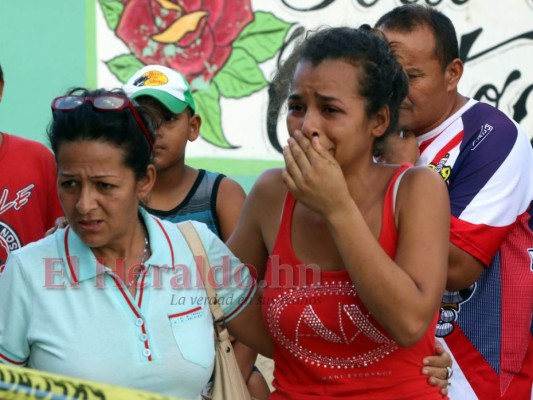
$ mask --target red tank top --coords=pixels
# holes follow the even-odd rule
[[[371,316],[358,296],[356,287],[352,283],[347,271],[323,271],[303,264],[294,253],[290,239],[292,215],[296,201],[290,192],[286,198],[279,230],[267,267],[266,276],[267,285],[263,295],[263,316],[266,327],[274,339],[274,392],[270,399],[312,400],[349,399],[442,399],[438,389],[429,385],[426,377],[421,374],[423,357],[434,354],[436,316],[426,335],[414,347],[400,348]],[[408,164],[398,169],[389,183],[384,202],[381,232],[379,240],[382,247],[391,258],[395,257],[397,241],[394,214],[395,183]]]

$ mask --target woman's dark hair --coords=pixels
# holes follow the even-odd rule
[[[289,79],[291,80],[298,62],[305,60],[316,66],[326,60],[340,60],[350,63],[357,68],[358,87],[359,93],[366,101],[366,111],[369,116],[373,116],[385,106],[389,108],[390,116],[390,124],[383,137],[395,130],[398,122],[400,104],[407,94],[408,88],[408,80],[400,65],[383,37],[365,24],[359,29],[344,27],[326,28],[310,33],[296,48],[279,70],[272,83],[278,86],[279,92],[286,96],[289,90]]]
[[[1,65],[0,66],[0,81],[3,81],[4,80],[3,75],[3,71]]]
[[[67,111],[53,110],[53,118],[48,128],[47,134],[52,149],[57,159],[58,152],[61,145],[67,142],[88,141],[103,141],[122,149],[124,156],[124,164],[133,170],[136,178],[139,179],[145,176],[148,166],[152,161],[151,149],[147,139],[130,109],[104,111],[94,108],[91,102],[87,101],[77,107]],[[91,91],[81,88],[77,88],[69,91],[66,95],[75,95],[90,98],[107,95],[119,96],[127,98],[123,91],[119,90],[108,91],[103,89],[99,89]],[[140,116],[152,138],[154,138],[152,124],[148,114],[141,106],[133,105]]]

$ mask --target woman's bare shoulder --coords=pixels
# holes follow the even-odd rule
[[[433,169],[426,166],[414,166],[409,168],[406,172],[405,177],[406,182],[418,189],[424,190],[429,190],[430,193],[433,188],[446,188],[446,185],[440,175],[435,171]]]
[[[248,205],[246,212],[252,214],[254,219],[258,220],[264,235],[267,231],[270,233],[265,235],[269,237],[277,230],[277,226],[288,190],[282,179],[282,169],[272,169],[264,172],[259,176],[247,199]]]
[[[282,169],[280,168],[265,170],[257,179],[255,183],[250,192],[250,196],[254,195],[263,199],[272,199],[280,196],[284,197],[287,191],[287,188],[283,181],[282,176]]]
[[[438,205],[445,209],[449,208],[449,197],[446,184],[438,173],[432,169],[425,166],[412,167],[407,170],[399,188],[398,195],[399,204],[406,203],[409,209],[423,207],[428,204]],[[450,210],[444,210],[447,212]]]

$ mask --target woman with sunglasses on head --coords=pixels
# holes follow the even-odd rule
[[[57,163],[59,195],[69,226],[10,255],[0,282],[0,362],[190,399],[199,399],[201,391],[211,377],[214,364],[213,323],[205,291],[197,274],[193,256],[176,225],[149,215],[139,205],[154,184],[155,170],[152,162],[153,132],[145,111],[131,103],[122,92],[77,90],[52,101],[53,117],[48,134]],[[255,282],[222,242],[204,224],[194,223],[208,253],[211,265],[220,265],[221,275],[214,282],[225,282],[216,288],[228,325],[250,329],[247,324],[261,325],[257,302],[249,303],[255,292]],[[259,328],[252,346],[264,339]]]

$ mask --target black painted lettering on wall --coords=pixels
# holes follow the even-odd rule
[[[460,57],[465,64],[483,56],[497,55],[501,49],[505,48],[518,41],[533,41],[533,31],[525,32],[507,39],[487,49],[481,51],[476,54],[471,54],[472,46],[483,31],[482,27],[473,32],[463,35],[460,42]],[[475,99],[492,103],[495,107],[499,108],[500,101],[507,89],[514,91],[512,83],[519,80],[523,74],[518,70],[513,70],[508,76],[500,91],[495,83],[487,83],[481,86],[473,96]],[[519,123],[528,115],[527,102],[529,95],[533,89],[533,85],[529,85],[521,94],[513,107],[514,112],[512,118]]]

